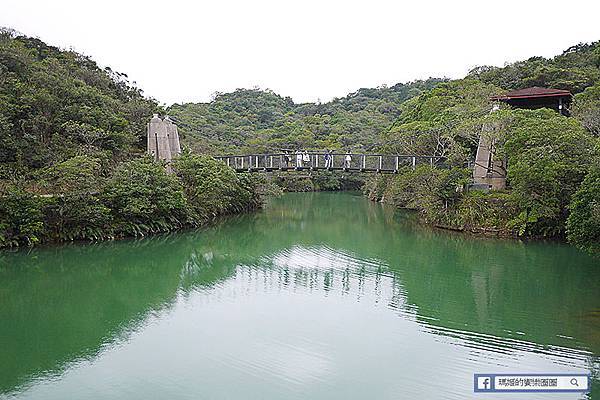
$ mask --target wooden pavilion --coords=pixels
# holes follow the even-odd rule
[[[568,117],[573,95],[567,90],[553,89],[537,87],[531,87],[523,89],[511,91],[503,95],[491,97],[492,101],[502,101],[516,108],[534,109],[543,108],[550,108]]]

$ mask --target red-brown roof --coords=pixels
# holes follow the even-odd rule
[[[503,95],[497,96],[492,97],[493,100],[506,100],[524,98],[554,97],[572,96],[568,90],[553,89],[537,87],[531,87],[523,89],[511,91]]]

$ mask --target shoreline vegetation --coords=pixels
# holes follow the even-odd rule
[[[66,241],[85,240],[91,241],[140,236],[202,226],[221,216],[255,210],[262,205],[260,178],[246,174],[238,175],[228,167],[208,156],[202,156],[186,153],[172,163],[173,174],[166,173],[165,165],[155,162],[147,156],[122,163],[107,177],[99,177],[95,175],[98,164],[96,160],[82,157],[72,158],[45,171],[51,177],[43,183],[54,182],[45,188],[61,195],[38,195],[19,189],[11,189],[4,194],[0,203],[0,212],[2,216],[0,246],[7,247],[29,246],[40,243],[57,243]]]
[[[166,108],[143,94],[124,74],[100,67],[88,57],[52,46],[8,29],[0,29],[0,247],[13,247],[73,240],[97,240],[146,235],[202,225],[218,216],[252,210],[261,206],[263,196],[284,191],[355,190],[361,187],[369,199],[419,211],[422,220],[434,226],[486,235],[531,238],[561,238],[591,253],[600,253],[600,42],[575,45],[554,58],[535,57],[499,68],[484,66],[473,69],[464,79],[431,78],[421,81],[363,89],[325,103],[298,104],[269,90],[239,89],[231,93],[216,93],[211,102],[176,104]],[[275,174],[269,178],[259,174],[238,174],[210,156],[229,153],[264,153],[283,150],[331,150],[351,152],[380,152],[386,154],[418,154],[445,157],[448,169],[434,169],[428,166],[403,169],[398,175],[348,175],[324,173]],[[505,106],[492,114],[490,97],[511,90],[533,86],[568,90],[575,95],[569,118],[547,109],[519,110]],[[497,145],[500,156],[508,160],[507,190],[486,192],[467,190],[473,173],[464,164],[473,159],[485,125],[485,132]],[[172,174],[146,156],[146,122],[153,113],[171,116],[177,121],[185,152],[171,163]]]
[[[501,152],[508,160],[508,189],[485,192],[468,189],[472,171],[450,161],[449,169],[434,169],[423,165],[413,170],[407,169],[392,177],[376,176],[366,184],[365,190],[370,199],[419,211],[425,222],[450,229],[509,237],[550,238],[566,238],[571,242],[593,250],[594,242],[598,241],[598,221],[592,213],[600,198],[595,185],[600,156],[598,138],[588,133],[575,119],[564,117],[550,110],[503,110],[486,117],[489,125],[496,127],[495,136]],[[589,224],[583,229],[586,233],[576,238],[571,233],[581,228],[581,224]],[[580,205],[575,208],[576,198]]]

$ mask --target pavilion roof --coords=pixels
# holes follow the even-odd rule
[[[573,96],[568,90],[554,89],[538,87],[531,87],[529,88],[521,89],[507,92],[506,94],[492,97],[492,100],[505,100],[527,98],[556,97]]]

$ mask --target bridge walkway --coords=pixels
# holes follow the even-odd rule
[[[358,173],[396,173],[403,167],[415,168],[419,165],[426,164],[436,168],[442,166],[446,158],[439,156],[404,155],[369,154],[363,153],[330,153],[330,162],[326,158],[327,152],[312,152],[303,154],[289,153],[279,153],[232,155],[219,156],[214,158],[221,160],[238,172],[261,172],[284,171],[313,171],[318,170],[351,172]],[[349,161],[346,156],[350,156]]]

